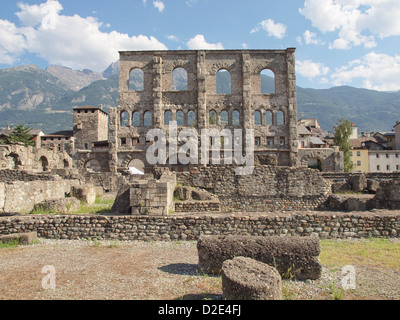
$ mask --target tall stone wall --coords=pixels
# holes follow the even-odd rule
[[[279,235],[284,236],[317,236],[321,238],[358,238],[381,237],[400,237],[400,213],[377,212],[373,215],[362,213],[347,214],[337,212],[328,214],[310,214],[296,213],[278,216],[274,215],[215,215],[151,216],[109,216],[87,215],[83,216],[71,215],[63,215],[51,216],[43,215],[0,218],[0,235],[31,231],[37,231],[40,237],[54,239],[104,239],[137,240],[196,240],[202,235],[236,235],[259,236]]]
[[[322,178],[317,170],[305,168],[273,167],[275,166],[256,166],[251,175],[235,175],[235,166],[215,166],[201,167],[194,169],[190,172],[177,173],[177,182],[182,184],[205,189],[216,196],[220,200],[221,211],[261,211],[302,210],[310,210],[317,209],[321,204],[325,202],[331,191],[331,187],[330,182]]]

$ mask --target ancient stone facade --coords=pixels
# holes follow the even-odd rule
[[[149,143],[146,139],[147,132],[153,128],[161,129],[168,135],[169,120],[177,120],[178,130],[189,127],[195,129],[200,137],[201,129],[233,129],[254,129],[255,153],[263,155],[275,155],[280,166],[297,166],[297,108],[296,104],[295,49],[290,48],[285,50],[222,50],[180,51],[140,51],[120,52],[120,76],[118,109],[110,109],[109,136],[112,158],[109,165],[111,170],[115,172],[134,159],[144,162],[146,168],[150,166],[146,158],[146,153]],[[262,93],[261,88],[261,72],[266,69],[271,70],[275,76],[275,91],[271,93]],[[223,70],[230,73],[230,94],[220,94],[217,89],[217,73]],[[178,68],[186,74],[187,83],[183,90],[177,90],[173,82],[173,74]],[[141,85],[131,84],[130,77],[131,72],[137,72],[142,78]],[[272,122],[266,121],[269,116]]]

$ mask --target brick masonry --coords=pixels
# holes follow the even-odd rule
[[[157,240],[195,240],[202,235],[240,235],[263,236],[273,235],[292,236],[317,236],[321,238],[357,238],[380,237],[400,237],[400,212],[383,210],[371,213],[355,212],[351,214],[338,212],[325,213],[321,212],[299,213],[295,212],[277,215],[270,213],[245,215],[241,214],[211,214],[156,216],[132,216],[64,215],[47,215],[4,217],[0,218],[0,235],[24,232],[37,231],[39,237],[55,239],[97,239],[140,240],[152,241]]]

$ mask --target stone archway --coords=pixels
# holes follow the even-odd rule
[[[128,168],[132,175],[133,174],[144,174],[145,166],[145,164],[139,159],[134,159],[130,161],[128,165]]]
[[[93,159],[92,160],[88,160],[85,164],[84,168],[90,171],[97,172],[101,172],[101,166],[99,162],[97,160]]]
[[[41,156],[39,159],[39,163],[40,161],[42,171],[44,171],[44,172],[49,170],[49,164],[48,160],[45,156]]]

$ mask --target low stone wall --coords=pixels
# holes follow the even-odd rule
[[[187,201],[175,202],[175,212],[216,212],[220,211],[220,204],[218,200],[214,200],[216,201]]]
[[[226,214],[205,215],[141,216],[111,216],[87,215],[83,216],[69,215],[51,215],[0,217],[0,234],[6,234],[31,231],[37,231],[39,237],[58,239],[94,239],[145,240],[196,240],[202,235],[244,235],[265,236],[269,235],[298,236],[318,236],[322,238],[344,238],[351,237],[355,238],[374,237],[400,237],[400,211],[379,211],[372,213],[323,213],[319,212],[307,214],[303,213],[295,213],[283,215],[267,214],[238,215]]]

